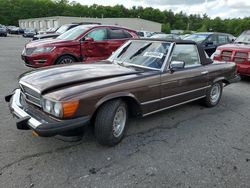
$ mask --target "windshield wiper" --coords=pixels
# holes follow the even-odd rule
[[[123,48],[121,52],[120,52],[116,58],[119,58],[125,51],[126,53],[126,51],[132,43],[131,41],[127,46]]]
[[[153,44],[151,43],[148,44],[142,47],[133,54],[129,59],[131,59],[140,54],[151,45]]]
[[[239,41],[238,43],[237,41],[234,43],[243,44],[250,44],[250,43],[246,42]]]

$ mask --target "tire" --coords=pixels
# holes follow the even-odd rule
[[[56,60],[55,64],[57,65],[62,64],[70,64],[76,61],[77,60],[73,57],[68,55],[63,55],[65,56],[62,56]]]
[[[223,85],[222,82],[218,82],[214,83],[211,87],[212,88],[209,88],[206,94],[206,98],[204,100],[205,105],[208,107],[212,107],[216,106],[219,102],[221,98],[223,89]]]
[[[115,100],[113,100],[106,103],[101,106],[97,113],[95,121],[95,135],[97,140],[100,144],[109,146],[113,146],[119,143],[122,139],[124,135],[127,121],[128,113],[127,107],[126,103],[119,99]]]

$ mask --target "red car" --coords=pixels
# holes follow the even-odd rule
[[[229,44],[221,46],[219,46],[214,54],[214,55],[213,59],[219,61],[226,61],[235,62],[237,65],[237,70],[240,75],[246,76],[250,76],[250,30],[246,31],[244,31],[235,41],[233,44]]]
[[[131,38],[138,38],[136,31],[129,29],[116,26],[94,25],[80,25],[68,31],[54,39],[43,40],[33,41],[27,44],[26,45],[22,53],[22,58],[27,66],[34,67],[41,67],[59,64],[65,64],[80,61],[86,62],[90,62],[98,60],[102,60],[107,58],[119,47],[126,41]]]

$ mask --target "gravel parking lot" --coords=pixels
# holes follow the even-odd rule
[[[100,146],[96,141],[91,129],[88,129],[86,134],[82,140],[77,142],[67,142],[54,138],[44,138],[32,136],[31,131],[20,131],[15,128],[15,121],[9,113],[7,104],[3,100],[4,96],[17,86],[17,79],[20,74],[31,69],[25,67],[20,57],[24,44],[30,40],[15,36],[0,39],[0,105],[0,187],[116,187],[188,187],[240,187],[245,188],[250,186],[250,79],[246,79],[236,84],[226,87],[220,104],[214,108],[205,108],[196,102],[169,110],[144,118],[138,118],[130,120],[126,136],[118,146],[112,148]]]

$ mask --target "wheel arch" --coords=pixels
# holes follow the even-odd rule
[[[214,79],[212,83],[213,84],[217,82],[221,82],[225,84],[226,85],[230,84],[230,82],[228,81],[229,80],[224,77],[219,77],[215,79]]]
[[[96,114],[97,112],[100,107],[107,102],[112,101],[110,100],[120,99],[124,101],[127,105],[128,107],[128,111],[130,116],[137,116],[142,114],[142,110],[139,102],[135,96],[133,94],[129,93],[119,92],[121,93],[116,93],[108,95],[102,98],[97,102],[95,106],[95,110],[93,114],[91,119],[95,120]]]

